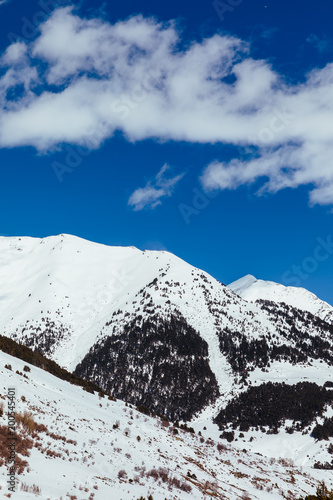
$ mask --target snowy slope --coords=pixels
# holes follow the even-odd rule
[[[45,425],[46,429],[35,434],[29,456],[23,457],[29,462],[23,473],[17,475],[18,482],[17,491],[11,495],[17,500],[35,498],[58,500],[69,498],[83,500],[134,500],[152,495],[154,500],[175,499],[203,500],[212,497],[220,499],[237,500],[244,498],[259,500],[290,498],[290,494],[301,495],[313,493],[319,480],[324,479],[328,486],[333,487],[326,471],[311,469],[306,461],[302,464],[290,460],[294,457],[292,447],[311,453],[318,459],[325,455],[319,444],[313,445],[308,436],[276,436],[272,443],[274,458],[265,456],[265,449],[262,445],[261,454],[250,452],[250,442],[239,442],[237,446],[225,445],[218,449],[216,444],[221,443],[210,430],[204,431],[201,425],[202,436],[182,431],[175,435],[170,425],[164,424],[160,419],[142,415],[135,407],[127,406],[121,401],[113,401],[88,393],[37,368],[0,351],[0,400],[6,409],[8,387],[16,387],[16,413],[21,414],[28,410],[36,423]],[[0,498],[6,498],[7,492],[6,477],[7,469],[4,464],[0,469]],[[17,427],[17,434],[22,435],[26,432],[21,425]],[[0,419],[0,425],[6,425],[6,412]],[[22,376],[24,366],[28,366],[31,372],[24,372],[28,378]],[[39,489],[39,495],[32,492],[34,487]],[[3,366],[11,365],[11,370]]]
[[[47,354],[61,365],[72,370],[101,335],[101,331],[116,310],[121,310],[123,315],[137,313],[137,293],[157,278],[161,287],[157,291],[150,286],[151,295],[155,303],[164,307],[169,299],[209,344],[212,369],[223,385],[228,384],[227,365],[219,350],[215,324],[218,320],[222,326],[240,328],[246,317],[248,331],[253,335],[262,336],[271,326],[267,318],[256,305],[248,304],[237,297],[223,285],[202,271],[195,268],[168,252],[147,251],[143,252],[133,247],[109,247],[67,235],[61,235],[43,239],[0,237],[0,328],[4,334],[20,341],[25,337],[36,338],[40,348],[42,339],[37,335],[42,331],[52,330],[56,340]],[[215,309],[211,314],[208,302],[214,302]]]
[[[233,444],[218,452],[216,446],[221,432],[212,420],[226,404],[250,386],[257,386],[268,381],[291,384],[304,381],[314,382],[320,386],[331,379],[333,356],[331,308],[304,289],[291,289],[275,284],[264,284],[268,290],[257,296],[246,296],[258,282],[252,277],[240,280],[231,290],[209,275],[167,252],[141,251],[133,247],[108,247],[65,234],[44,239],[26,238],[0,238],[0,333],[40,351],[66,368],[97,383],[104,389],[120,398],[114,388],[122,380],[124,399],[137,404],[146,395],[151,409],[157,401],[157,413],[169,416],[171,409],[163,406],[162,373],[171,392],[166,400],[188,410],[196,435],[185,433],[174,435],[155,418],[145,416],[121,402],[97,398],[32,366],[28,380],[20,375],[24,363],[0,352],[0,393],[4,396],[7,387],[13,383],[18,390],[20,412],[30,408],[39,424],[44,422],[50,433],[41,436],[29,459],[30,472],[20,479],[28,485],[36,484],[41,487],[43,498],[64,499],[68,493],[81,500],[112,498],[133,500],[153,494],[154,500],[170,498],[167,482],[146,474],[155,466],[168,467],[168,474],[175,477],[172,498],[205,498],[205,487],[218,498],[239,499],[248,491],[251,499],[282,498],[289,490],[298,493],[314,491],[315,478],[328,477],[328,472],[312,469],[314,463],[330,461],[326,442],[315,442],[309,433],[295,432],[291,435],[285,431],[293,422],[284,422],[278,433],[269,435],[253,428],[242,436],[236,434]],[[47,478],[50,460],[45,452],[50,447],[56,480],[52,488]],[[209,404],[203,398],[201,406],[199,394],[205,393],[207,380],[212,394]],[[167,330],[171,337],[162,337],[163,326],[177,319],[176,328]],[[178,486],[189,482],[193,489],[189,494]],[[292,468],[280,459],[293,459],[296,469]],[[29,492],[16,492],[17,498],[29,498]],[[66,437],[65,441],[51,436],[52,431]],[[118,479],[118,471],[125,469],[127,476]],[[139,337],[142,331],[149,332],[151,338]],[[7,362],[13,366],[12,372],[3,368]],[[139,348],[143,340],[147,340],[147,348]],[[333,409],[329,406],[326,416],[332,416]],[[189,470],[197,479],[186,476]],[[119,419],[119,427],[112,428]]]
[[[305,374],[303,367],[312,367],[312,357],[321,362],[323,373],[330,369],[333,358],[332,336],[328,323],[319,322],[303,310],[281,305],[278,300],[268,307],[239,296],[242,290],[250,290],[254,283],[252,277],[237,285],[235,290],[226,287],[206,273],[192,266],[170,253],[162,251],[141,251],[133,247],[112,247],[94,243],[69,235],[60,235],[42,239],[22,237],[0,237],[0,333],[43,353],[71,371],[75,370],[80,362],[86,359],[86,371],[78,374],[96,381],[94,371],[99,362],[97,357],[87,360],[89,353],[113,339],[112,366],[124,367],[124,381],[133,376],[129,382],[134,387],[139,384],[137,365],[144,360],[141,373],[154,374],[157,360],[144,357],[150,352],[126,352],[127,358],[117,357],[117,345],[131,349],[131,341],[124,339],[123,333],[134,320],[139,330],[143,323],[158,314],[159,318],[166,319],[179,315],[207,345],[209,368],[215,377],[220,397],[208,408],[201,407],[208,420],[240,390],[244,390],[242,379],[245,373],[254,385],[258,382],[264,366],[267,379],[287,380],[283,360],[287,356],[296,361],[300,373]],[[110,383],[112,372],[107,365],[98,376],[98,384],[105,389]],[[192,356],[180,355],[179,346],[174,346],[172,360],[186,361],[190,368]],[[207,371],[187,381],[189,387],[197,388],[208,375]],[[154,342],[158,360],[163,347],[163,341]],[[246,358],[243,344],[251,352],[259,352],[260,356]],[[291,351],[286,354],[276,356],[278,349]],[[128,389],[128,401],[137,401]],[[266,361],[262,360],[258,345],[263,349]],[[173,383],[177,384],[179,373],[175,371]],[[314,340],[318,348],[315,353],[311,346]],[[244,362],[244,366],[238,366],[240,357]],[[186,365],[181,376],[186,377]],[[304,290],[307,298],[313,296]],[[294,304],[302,305],[302,299]],[[149,393],[149,382],[145,392]]]
[[[273,282],[256,279],[253,275],[248,275],[228,285],[227,287],[244,299],[248,301],[254,302],[259,299],[267,300],[275,302],[283,302],[299,309],[310,312],[314,315],[319,317],[327,322],[333,323],[333,307],[329,304],[321,300],[314,294],[303,288],[287,286]]]

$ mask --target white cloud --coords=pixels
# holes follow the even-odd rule
[[[27,61],[26,57],[27,55],[27,45],[21,42],[17,42],[9,46],[2,56],[0,60],[1,66],[9,66],[17,64],[23,61]]]
[[[228,143],[243,147],[249,161],[234,160],[228,165],[214,161],[205,171],[201,181],[207,189],[230,189],[262,178],[261,189],[273,192],[286,187],[309,186],[311,203],[333,204],[333,148],[331,128],[333,120],[333,64],[314,70],[298,85],[290,85],[265,61],[251,58],[248,45],[234,37],[217,35],[185,45],[173,22],[163,23],[137,16],[112,24],[99,19],[81,19],[70,7],[57,9],[41,27],[39,37],[28,43],[14,44],[2,55],[0,73],[0,147],[33,146],[42,152],[61,147],[62,142],[90,146],[92,136],[98,136],[95,147],[119,130],[132,142],[149,138],[206,143]],[[158,203],[164,189],[152,184],[137,193],[138,207],[148,197],[150,205]]]
[[[0,0],[0,6],[4,4],[9,2],[9,0]]]
[[[220,78],[227,76],[233,60],[238,58],[238,51],[244,46],[241,41],[228,37],[215,36],[200,43],[194,43],[183,51],[177,50],[180,38],[173,24],[159,24],[153,19],[145,19],[139,16],[112,25],[97,19],[84,20],[74,15],[70,7],[57,10],[41,27],[41,34],[35,41],[27,44],[31,69],[39,68],[39,82],[32,81],[30,89],[18,100],[8,99],[2,110],[0,122],[0,146],[9,147],[31,145],[42,151],[56,147],[63,142],[85,144],[87,137],[96,129],[104,128],[106,138],[111,136],[117,130],[122,130],[128,139],[132,141],[148,138],[205,141],[219,140],[217,106],[219,95]],[[12,82],[12,87],[20,85],[23,75],[17,74],[17,80]],[[208,129],[200,123],[203,119],[206,124],[212,120]]]
[[[205,170],[201,179],[203,185],[207,190],[222,189],[235,189],[241,185],[251,184],[260,179],[263,181],[258,193],[269,192],[273,193],[286,188],[296,188],[302,185],[310,185],[310,203],[315,204],[333,204],[333,175],[332,160],[325,151],[320,152],[310,145],[298,146],[288,145],[275,150],[267,150],[260,155],[247,161],[233,160],[227,164],[216,161],[211,163]],[[319,164],[321,168],[317,169]]]
[[[128,204],[133,207],[134,211],[138,211],[144,208],[154,208],[162,203],[161,199],[171,196],[174,188],[184,175],[183,173],[173,177],[166,178],[165,175],[170,168],[166,163],[158,173],[153,181],[148,181],[145,187],[136,189],[129,198]]]

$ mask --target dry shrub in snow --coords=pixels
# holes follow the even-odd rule
[[[120,479],[124,479],[128,476],[127,475],[126,471],[122,469],[122,471],[121,469],[118,473],[118,478]]]

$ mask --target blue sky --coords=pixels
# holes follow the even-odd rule
[[[20,2],[13,0],[0,4],[0,107],[1,234],[39,236],[67,233],[110,245],[133,245],[140,248],[167,249],[226,283],[250,273],[260,278],[305,287],[332,304],[333,252],[331,244],[333,195],[333,175],[331,130],[333,117],[333,85],[331,22],[333,7],[327,1],[307,2],[229,0],[225,2],[132,2],[60,1]]]

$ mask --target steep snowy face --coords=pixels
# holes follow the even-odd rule
[[[257,279],[253,275],[248,275],[228,285],[228,288],[247,301],[255,302],[257,300],[266,300],[278,303],[283,302],[300,310],[307,311],[329,323],[333,323],[333,307],[329,304],[319,299],[316,295],[301,287],[288,287],[274,282]]]

